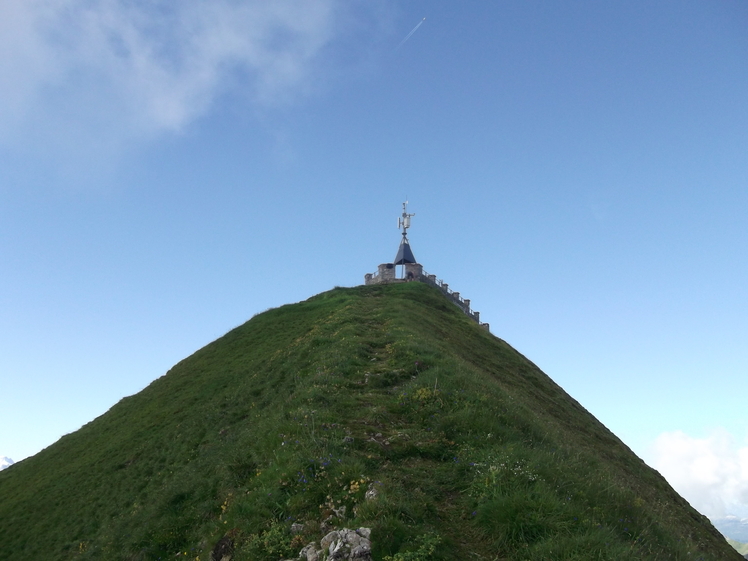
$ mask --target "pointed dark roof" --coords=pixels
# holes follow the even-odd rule
[[[404,238],[399,247],[394,263],[396,265],[401,265],[411,263],[417,263],[417,262],[410,247],[409,242]]]

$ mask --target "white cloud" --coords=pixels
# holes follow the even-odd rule
[[[727,431],[720,429],[715,431],[705,438],[694,438],[680,431],[664,433],[657,438],[651,449],[651,465],[661,473],[676,490],[698,510],[712,519],[720,518],[729,515],[748,516],[748,446],[739,446],[731,435]]]
[[[250,100],[264,105],[287,100],[313,86],[315,63],[333,38],[337,20],[346,6],[342,0],[31,0],[4,0],[0,5],[0,138],[7,144],[32,123],[52,135],[57,124],[81,121],[97,121],[100,129],[113,123],[133,136],[167,130],[178,130],[206,111],[219,95],[232,87],[242,89]]]

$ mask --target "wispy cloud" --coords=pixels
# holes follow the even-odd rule
[[[178,130],[206,111],[220,94],[231,88],[240,88],[254,103],[269,104],[291,99],[313,85],[315,62],[334,36],[336,19],[345,8],[342,0],[279,1],[193,0],[4,0],[0,6],[0,139],[7,144],[31,123],[88,120],[108,124],[112,122],[134,134]]]
[[[748,446],[740,446],[726,430],[716,430],[705,438],[694,438],[680,431],[664,433],[657,438],[652,448],[652,464],[669,482],[684,497],[698,510],[713,519],[729,515],[748,516]]]

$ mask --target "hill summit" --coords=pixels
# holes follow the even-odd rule
[[[68,560],[73,559],[149,560],[182,558],[203,561],[358,558],[391,561],[445,559],[507,560],[742,559],[703,516],[699,515],[656,473],[530,361],[468,317],[436,288],[416,282],[340,288],[259,315],[182,361],[141,392],[118,403],[110,411],[31,458],[0,472],[0,559]]]

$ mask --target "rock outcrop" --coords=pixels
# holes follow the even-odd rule
[[[367,561],[372,561],[370,536],[372,531],[368,528],[361,528],[354,530],[345,528],[338,530],[333,530],[323,537],[318,546],[316,542],[311,542],[300,551],[298,559],[305,561],[344,561],[348,560]]]

